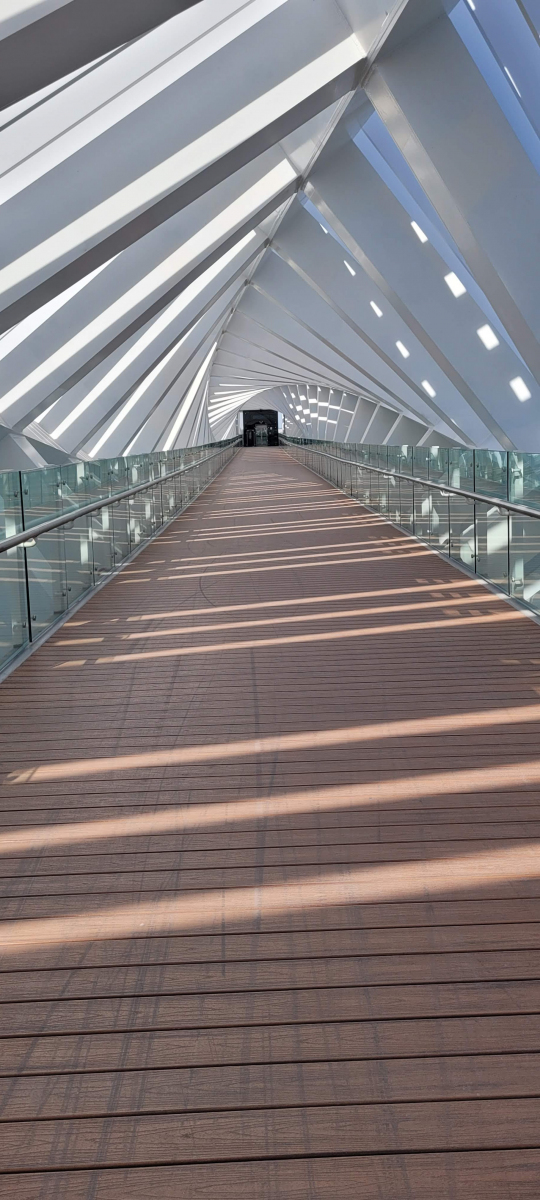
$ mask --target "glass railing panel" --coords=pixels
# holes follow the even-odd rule
[[[154,506],[152,489],[137,494],[129,500],[130,512],[130,538],[132,550],[151,537],[154,530]]]
[[[27,546],[28,585],[33,638],[37,637],[65,612],[68,606],[68,596],[64,547],[64,530],[60,527],[41,535],[37,540],[29,539]]]
[[[127,460],[122,458],[102,460],[100,465],[101,471],[101,481],[103,486],[108,486],[111,495],[127,490],[129,484]]]
[[[163,516],[164,522],[170,520],[179,506],[177,502],[177,491],[175,477],[173,476],[168,479],[163,479],[161,485],[161,490],[163,510]]]
[[[442,483],[448,483],[449,461],[449,455],[448,448],[442,447],[430,447],[428,453],[428,471],[429,479]]]
[[[22,482],[22,497],[24,520],[24,528],[28,529],[37,524],[62,515],[63,510],[62,481],[61,469],[56,466],[39,470],[23,472],[21,476]]]
[[[436,488],[431,488],[431,525],[430,540],[432,545],[441,552],[449,553],[450,526],[449,521],[449,493],[443,492]]]
[[[488,579],[505,592],[509,591],[509,523],[508,512],[494,505],[477,501],[475,505],[476,531],[476,572]]]
[[[512,452],[509,456],[509,497],[512,502],[540,509],[540,453],[524,453]]]
[[[386,470],[383,474],[379,475],[380,484],[379,497],[379,512],[386,517],[388,517],[389,511],[389,492],[390,478]]]
[[[431,489],[420,484],[414,484],[414,532],[416,536],[424,540],[429,541],[431,528]]]
[[[99,510],[89,516],[89,527],[91,546],[94,584],[97,584],[109,575],[116,565],[113,526],[113,514],[117,506],[113,505]]]
[[[359,469],[357,463],[353,462],[350,469],[350,494],[353,498],[358,499],[359,475]]]
[[[413,485],[409,480],[401,478],[399,481],[400,505],[401,518],[399,523],[408,531],[413,532],[414,520]]]
[[[371,508],[378,512],[380,511],[380,496],[381,476],[375,472],[369,472],[369,503]]]
[[[488,450],[478,450],[474,452],[475,474],[475,485],[474,490],[487,496],[505,500],[508,499],[508,453]]]
[[[118,567],[128,556],[132,550],[131,529],[130,525],[131,517],[131,507],[129,498],[124,498],[113,505],[106,511],[110,512],[110,520],[112,532],[114,566]],[[104,515],[103,519],[105,524],[106,520]],[[110,526],[106,525],[107,531]]]
[[[78,508],[106,497],[110,494],[107,482],[102,483],[100,472],[93,469],[92,463],[75,463],[64,465],[61,469],[62,512],[68,512],[72,509]]]
[[[462,496],[451,493],[449,499],[450,518],[449,539],[449,548],[450,556],[459,560],[470,569],[474,570],[476,554],[474,518],[474,501]]]
[[[413,447],[413,468],[412,473],[416,478],[429,479],[429,466],[430,452],[429,448],[421,447]]]
[[[510,588],[511,594],[528,605],[536,612],[540,612],[540,518],[523,517],[514,513],[510,515]]]
[[[90,516],[81,516],[68,525],[62,527],[61,531],[64,536],[64,552],[65,560],[67,600],[68,606],[77,602],[94,584],[91,525]]]
[[[29,618],[27,607],[26,582],[24,564],[25,551],[21,545],[0,554],[0,669],[18,651],[24,649],[29,640]],[[18,530],[13,530],[6,536],[14,536]]]
[[[369,505],[371,504],[371,481],[373,477],[373,473],[359,466],[358,473],[358,481],[357,485],[358,491],[358,500],[362,503]]]
[[[456,488],[461,488],[465,490],[474,491],[474,452],[470,450],[458,448],[449,448],[449,485]]]
[[[387,514],[389,519],[397,524],[401,524],[400,493],[400,479],[389,473],[387,481],[387,489],[388,505]]]
[[[404,474],[413,475],[413,446],[398,446],[397,470]]]
[[[23,530],[21,498],[21,483],[19,471],[6,471],[0,473],[0,541],[16,535]]]

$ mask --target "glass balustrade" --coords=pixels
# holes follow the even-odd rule
[[[494,585],[540,615],[540,454],[455,448],[357,445],[284,437],[280,440],[296,458],[359,501]],[[504,502],[533,510],[522,514],[504,506]]]
[[[61,619],[64,614],[103,581],[199,495],[238,449],[238,438],[172,452],[93,461],[22,472],[0,471],[0,670]],[[23,543],[2,550],[2,542],[27,532]],[[38,526],[58,518],[64,523],[38,534]],[[103,500],[110,502],[87,513],[77,511]],[[131,488],[139,488],[133,495],[124,495]]]

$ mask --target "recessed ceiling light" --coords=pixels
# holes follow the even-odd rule
[[[328,232],[328,231],[320,222],[320,227],[325,234],[329,233]]]
[[[422,243],[428,242],[427,236],[414,219],[411,223],[411,225],[417,236]]]
[[[474,0],[467,0],[467,2],[472,11],[474,11],[476,10],[476,6],[474,2]]]
[[[486,349],[490,350],[499,345],[499,340],[490,326],[487,324],[477,329],[477,334],[484,345]]]
[[[504,66],[504,70],[507,76],[515,90],[518,96],[521,98],[521,93],[517,85],[510,72],[506,66]]]
[[[350,265],[346,260],[343,260],[346,267],[351,274],[351,275],[355,276],[356,272]]]
[[[404,358],[408,358],[410,356],[410,352],[408,350],[400,340],[396,341],[396,345],[399,351]]]
[[[370,301],[370,305],[373,310],[378,317],[382,317],[383,313],[381,309],[379,307],[374,301]]]
[[[518,399],[521,401],[525,401],[531,398],[531,393],[522,377],[516,377],[510,381],[510,386]]]
[[[455,297],[458,298],[466,293],[466,288],[458,277],[454,272],[449,272],[444,278],[447,285]]]
[[[436,392],[428,380],[422,381],[422,386],[428,395],[432,398],[436,397]]]

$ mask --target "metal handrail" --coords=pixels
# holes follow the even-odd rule
[[[349,466],[353,466],[380,474],[388,478],[399,478],[424,487],[431,487],[436,488],[443,493],[450,493],[456,495],[463,496],[476,502],[491,503],[495,507],[501,507],[523,516],[540,518],[540,509],[536,510],[523,505],[519,505],[509,501],[454,487],[448,484],[442,484],[435,481],[412,476],[388,468],[375,467],[353,459],[346,458],[316,449],[308,444],[294,442],[282,436],[283,442],[299,448],[344,464]]]
[[[131,488],[81,507],[27,529],[0,542],[0,553],[27,542],[61,526],[73,524],[78,519],[104,507],[119,503],[136,494],[162,484],[167,480],[189,471],[223,453],[228,447],[222,448],[193,463],[183,466],[153,480],[135,486]],[[229,441],[230,447],[239,443],[240,438]]]

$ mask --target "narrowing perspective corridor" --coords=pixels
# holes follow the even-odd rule
[[[529,616],[299,465],[282,448],[243,449],[193,504],[55,633],[0,688],[2,867],[1,877],[0,1196],[28,1200],[167,1200],[229,1197],[244,1200],[462,1200],[536,1197],[540,1155],[540,1019],[537,1013],[540,964],[540,630]]]

